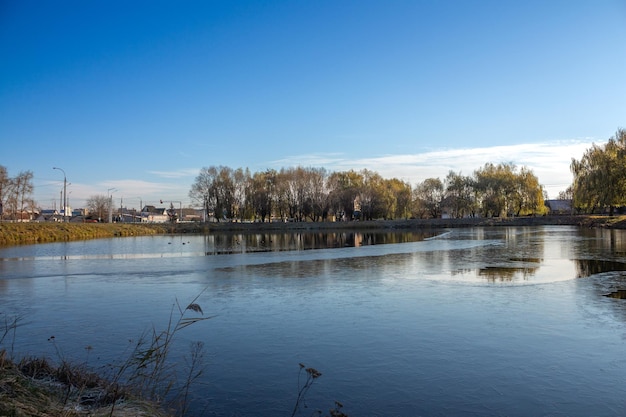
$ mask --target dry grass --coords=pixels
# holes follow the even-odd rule
[[[0,223],[0,246],[42,243],[62,241],[85,240],[89,239],[128,236],[163,234],[168,232],[167,225],[120,224],[68,223]]]
[[[0,354],[0,416],[57,417],[103,417],[111,415],[112,401],[109,384],[97,375],[79,367],[73,367],[65,363],[57,368],[44,359],[36,358],[22,359],[18,364],[7,358],[6,351],[2,350]],[[116,403],[114,416],[122,417],[131,416],[143,416],[164,417],[168,415],[157,409],[153,404],[130,397],[123,397]]]

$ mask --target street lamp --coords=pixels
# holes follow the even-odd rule
[[[112,223],[112,196],[111,192],[118,190],[115,188],[110,188],[107,190],[107,194],[109,198],[108,211],[108,222],[111,223]]]
[[[65,171],[61,168],[55,167],[53,167],[53,169],[62,171],[64,176],[64,184],[63,195],[64,193],[63,200],[63,221],[66,222],[67,194],[66,192],[67,188],[67,184],[66,175]]]

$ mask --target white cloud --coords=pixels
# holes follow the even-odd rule
[[[318,154],[294,156],[271,162],[274,166],[279,167],[300,165],[324,167],[332,171],[339,171],[353,169],[358,170],[366,168],[377,172],[385,178],[398,178],[416,184],[427,178],[445,178],[450,169],[468,176],[486,163],[513,163],[519,167],[524,166],[532,170],[546,189],[551,198],[556,198],[559,191],[565,190],[571,183],[572,177],[569,168],[572,158],[580,159],[586,150],[592,145],[591,141],[570,140],[554,142],[508,145],[477,148],[435,150],[417,154],[387,155],[369,158],[351,158],[344,154]]]

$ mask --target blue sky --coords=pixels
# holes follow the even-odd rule
[[[29,169],[34,172],[35,198],[43,209],[58,201],[64,175],[53,166],[65,169],[71,206],[79,208],[90,195],[106,194],[109,188],[130,207],[163,199],[189,203],[188,190],[203,166],[249,167],[253,171],[300,165],[339,170],[368,168],[415,184],[429,177],[444,178],[450,169],[468,175],[488,162],[510,162],[531,167],[552,198],[571,183],[570,158],[579,158],[592,143],[603,143],[626,123],[626,1],[584,1],[366,1],[31,1],[0,0],[0,161],[12,176]]]

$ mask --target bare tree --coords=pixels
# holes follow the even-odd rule
[[[1,165],[0,166],[0,220],[1,222],[4,212],[4,208],[7,201],[8,196],[11,185],[11,179],[9,178],[7,168]]]
[[[33,179],[33,171],[24,171],[19,173],[17,177],[13,181],[16,200],[19,205],[19,218],[22,222],[24,213],[24,209],[27,205],[30,206],[32,205],[27,203],[31,200],[31,196],[34,190]]]
[[[442,214],[442,203],[444,196],[444,187],[442,181],[438,178],[428,178],[414,188],[414,195],[418,209],[419,214],[418,217],[423,217],[440,218]]]
[[[329,198],[328,191],[326,187],[327,171],[323,168],[310,168],[307,170],[306,189],[306,200],[311,209],[311,218],[315,221],[325,219],[328,212]]]
[[[91,195],[86,202],[86,206],[89,212],[98,215],[98,221],[102,221],[103,215],[107,215],[109,211],[109,207],[111,203],[111,201],[109,197],[105,195]]]

